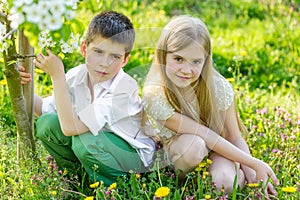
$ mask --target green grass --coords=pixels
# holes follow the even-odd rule
[[[134,77],[142,88],[144,79],[152,60],[156,41],[162,28],[174,14],[188,14],[200,17],[205,21],[211,33],[213,45],[213,54],[216,67],[225,77],[231,80],[238,98],[237,107],[240,115],[249,131],[247,142],[254,156],[270,164],[280,181],[280,185],[276,187],[279,195],[273,199],[282,199],[293,200],[299,199],[300,185],[299,151],[300,127],[300,46],[299,1],[291,1],[269,0],[265,1],[253,0],[245,0],[241,1],[229,0],[195,1],[173,0],[157,1],[153,0],[107,1],[98,4],[91,0],[91,4],[86,4],[80,15],[81,19],[89,19],[93,13],[103,9],[113,9],[123,12],[131,17],[137,30],[137,39],[130,60],[125,70]],[[116,182],[116,187],[104,187],[100,182],[97,188],[90,188],[91,182],[86,178],[81,179],[66,172],[59,171],[51,158],[37,140],[37,156],[39,160],[30,159],[21,165],[17,163],[16,140],[16,129],[7,87],[3,79],[4,75],[0,72],[0,131],[1,135],[0,144],[0,194],[2,199],[83,199],[89,196],[93,196],[97,199],[159,199],[155,194],[158,188],[165,187],[170,190],[168,195],[161,199],[203,199],[207,198],[218,199],[264,199],[263,188],[259,185],[246,185],[242,190],[238,189],[227,196],[215,188],[210,176],[206,171],[207,167],[206,161],[195,172],[188,174],[187,181],[182,185],[178,185],[177,174],[168,168],[160,169],[161,159],[157,158],[151,172],[144,174],[131,173],[129,177],[125,177]],[[49,77],[35,70],[35,92],[43,96],[48,95],[52,89]],[[66,70],[84,60],[78,53],[64,59]],[[0,59],[0,68],[2,73],[3,64]]]

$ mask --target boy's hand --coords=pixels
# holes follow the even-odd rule
[[[64,68],[63,64],[60,58],[52,53],[52,51],[48,49],[47,52],[48,56],[41,53],[37,55],[36,59],[34,60],[34,64],[43,71],[51,76],[51,78],[54,78],[58,76],[65,75]]]
[[[25,72],[25,67],[21,66],[18,66],[19,73],[21,78],[21,84],[25,84],[24,85],[32,81],[32,78],[30,73]]]

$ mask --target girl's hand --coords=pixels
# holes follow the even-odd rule
[[[38,54],[35,60],[34,59],[34,64],[43,71],[51,76],[51,78],[54,78],[61,75],[65,76],[64,68],[63,64],[60,58],[52,53],[52,51],[48,49],[46,52],[47,52],[48,56],[43,54],[43,53]]]
[[[21,78],[21,84],[25,85],[26,84],[32,81],[31,74],[26,72],[25,71],[25,67],[21,66],[18,66],[18,70]]]
[[[249,167],[242,165],[241,166],[241,167],[245,175],[245,176],[247,183],[255,183],[256,181],[256,174],[255,170],[254,170]]]
[[[276,189],[275,188],[271,183],[267,182],[269,177],[275,185],[279,185],[279,182],[275,174],[269,165],[260,160],[258,160],[258,164],[256,166],[256,170],[255,168],[256,174],[256,181],[258,182],[262,181],[263,183],[263,187],[265,187],[265,194],[268,199],[268,194],[277,195]]]

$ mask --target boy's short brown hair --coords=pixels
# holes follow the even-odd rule
[[[85,38],[86,45],[89,45],[98,34],[104,38],[126,45],[126,49],[125,50],[127,55],[129,54],[133,47],[134,42],[135,38],[135,33],[133,25],[129,18],[122,14],[114,11],[104,11],[99,14],[95,16],[92,20],[89,25],[86,33]]]

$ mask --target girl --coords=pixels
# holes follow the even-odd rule
[[[214,181],[220,189],[223,185],[226,193],[231,192],[233,188],[238,186],[242,188],[246,179],[249,183],[263,181],[269,193],[276,195],[276,191],[271,183],[266,183],[269,176],[274,183],[278,185],[278,181],[272,169],[266,163],[251,156],[247,145],[240,132],[246,134],[246,130],[239,118],[235,109],[234,93],[229,82],[216,71],[213,66],[211,44],[209,33],[204,23],[199,19],[187,16],[181,16],[173,19],[167,24],[162,33],[157,44],[156,55],[146,79],[143,91],[143,102],[145,110],[148,116],[160,130],[157,136],[161,139],[168,158],[174,165],[175,171],[179,170],[181,178],[191,171],[208,155],[213,162],[209,169]],[[235,175],[237,175],[237,185],[233,186]]]

